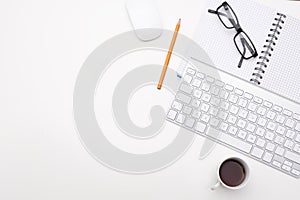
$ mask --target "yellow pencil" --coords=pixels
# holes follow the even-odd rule
[[[168,66],[172,53],[174,47],[178,32],[180,27],[181,20],[180,18],[176,26],[173,36],[168,52],[162,71],[159,82],[157,86],[157,89],[161,89],[163,82]]]

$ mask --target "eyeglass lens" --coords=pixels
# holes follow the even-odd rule
[[[218,8],[217,13],[218,11],[218,15],[220,19],[227,28],[232,28],[237,26],[238,22],[238,21],[233,11],[229,6],[225,4]]]

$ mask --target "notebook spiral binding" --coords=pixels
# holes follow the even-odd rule
[[[255,84],[260,85],[261,83],[261,79],[263,79],[263,75],[265,72],[265,68],[267,68],[269,64],[266,64],[270,61],[270,57],[273,55],[271,53],[274,49],[275,44],[276,46],[276,40],[278,40],[278,37],[280,33],[280,29],[282,29],[282,24],[284,24],[284,18],[286,18],[286,15],[279,13],[277,13],[277,15],[274,20],[276,20],[272,24],[272,29],[271,27],[270,32],[268,35],[268,39],[266,39],[266,43],[263,47],[263,51],[261,51],[261,55],[257,58],[260,60],[256,63],[257,65],[254,70],[255,71],[252,75],[252,78],[249,80]]]

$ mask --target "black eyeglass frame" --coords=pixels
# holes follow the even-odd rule
[[[243,59],[248,60],[248,59],[256,57],[258,54],[256,49],[252,41],[246,32],[244,32],[239,23],[239,21],[236,14],[229,4],[225,1],[215,10],[213,10],[209,9],[208,12],[214,14],[216,14],[221,22],[227,29],[231,29],[235,28],[237,32],[233,38],[235,46],[242,57]],[[251,47],[248,43],[244,38],[245,42],[242,42],[242,44],[245,50],[245,46],[243,45],[247,45],[247,47],[250,51],[251,55],[246,57],[243,52],[241,52],[236,42],[236,37],[242,37],[242,33],[243,34],[247,37],[248,41],[250,41],[251,45]],[[231,19],[237,21],[233,23],[227,15],[223,15],[231,22],[232,26],[227,26],[224,22],[220,15],[224,14],[223,13],[218,11],[222,8],[224,8],[226,11],[227,6],[233,14],[235,18],[236,19]],[[242,61],[241,60],[239,65],[240,65]],[[240,38],[241,40],[243,39],[241,38]],[[252,48],[253,46],[253,50]]]

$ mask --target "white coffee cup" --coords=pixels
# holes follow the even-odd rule
[[[240,189],[247,185],[248,181],[249,181],[250,173],[249,167],[247,163],[243,160],[241,158],[235,157],[231,157],[224,159],[219,165],[217,171],[218,182],[210,188],[212,189],[210,190],[214,190],[216,189],[220,186],[222,186],[229,189],[234,190]],[[221,167],[224,167],[223,163],[227,162],[228,161],[237,161],[242,167],[244,171],[244,177],[243,181],[239,184],[235,186],[231,186],[227,184],[224,182],[223,181],[220,174]]]

